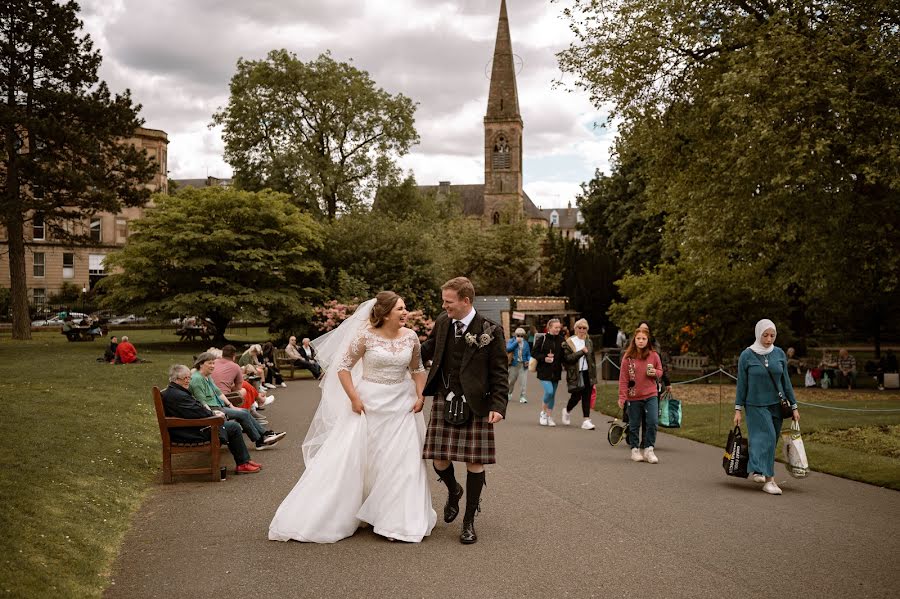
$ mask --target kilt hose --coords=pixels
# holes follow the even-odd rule
[[[433,398],[431,414],[426,433],[426,437],[423,453],[423,459],[429,459],[484,464],[496,464],[494,428],[488,421],[488,417],[480,417],[473,413],[468,422],[458,426],[448,424],[444,419],[445,400],[441,394]]]

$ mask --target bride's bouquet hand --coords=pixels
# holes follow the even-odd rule
[[[424,401],[425,401],[423,396],[419,396],[416,401],[411,411],[414,413],[418,413],[421,412],[424,406]]]
[[[351,405],[353,412],[358,413],[356,414],[361,414],[365,413],[365,409],[363,403],[359,398],[354,398],[356,399],[351,399]]]

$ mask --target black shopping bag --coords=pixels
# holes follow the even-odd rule
[[[747,478],[749,457],[748,450],[748,441],[743,437],[740,427],[736,426],[729,434],[723,458],[723,467],[727,475],[736,477]]]

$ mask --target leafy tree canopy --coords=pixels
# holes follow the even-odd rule
[[[598,104],[610,101],[622,122],[617,147],[618,156],[638,156],[648,214],[664,214],[663,248],[688,278],[725,277],[731,288],[760,290],[755,296],[779,297],[787,304],[789,289],[806,305],[815,305],[823,323],[852,311],[876,315],[867,326],[877,345],[882,330],[897,325],[889,309],[900,300],[900,254],[890,249],[900,246],[900,148],[893,137],[900,128],[900,9],[890,1],[812,0],[805,2],[757,1],[689,3],[660,0],[577,0],[568,12],[579,41],[559,56],[564,69],[576,74]],[[685,284],[680,296],[688,305],[696,288]]]
[[[145,217],[132,223],[132,233],[124,249],[108,257],[107,262],[114,273],[100,283],[103,305],[119,311],[130,311],[169,317],[197,314],[212,319],[221,340],[229,322],[240,315],[248,316],[294,309],[319,296],[318,288],[324,274],[316,257],[322,248],[324,236],[323,228],[310,215],[302,213],[285,194],[269,191],[255,193],[225,188],[185,189],[174,195],[156,195]]]
[[[419,140],[414,125],[415,102],[401,94],[393,95],[378,87],[368,74],[349,64],[336,61],[327,53],[306,64],[286,50],[272,50],[264,60],[253,61],[240,59],[230,85],[231,95],[228,104],[213,116],[213,124],[224,126],[225,158],[233,167],[236,184],[247,191],[269,188],[289,194],[297,204],[333,219],[341,211],[353,209],[372,196],[378,187],[397,179],[396,159],[406,153]]]
[[[88,216],[101,211],[117,212],[124,206],[141,206],[150,195],[144,184],[149,180],[155,168],[141,150],[123,143],[143,123],[128,91],[114,96],[96,74],[102,60],[89,35],[79,35],[83,23],[77,18],[78,6],[75,1],[30,0],[4,3],[0,9],[0,136],[0,225],[6,228],[9,252],[13,338],[30,339],[30,323],[27,299],[25,253],[25,226],[35,218],[42,219],[52,239],[64,241],[88,240],[88,233],[82,225]]]

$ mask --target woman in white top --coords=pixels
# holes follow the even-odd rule
[[[365,523],[371,524],[375,533],[397,541],[418,542],[430,533],[436,522],[422,454],[425,431],[422,409],[425,378],[418,335],[404,326],[408,313],[401,297],[386,290],[364,304],[336,330],[313,341],[326,372],[321,384],[322,399],[303,445],[305,472],[279,507],[269,527],[269,540],[331,543],[350,536]]]
[[[579,402],[582,404],[582,411],[584,419],[581,428],[587,430],[596,429],[590,417],[590,400],[597,379],[594,349],[591,340],[588,336],[589,325],[585,319],[580,319],[575,324],[575,335],[569,337],[563,345],[563,360],[566,369],[567,385],[570,396],[568,403],[562,414],[562,421],[565,426],[571,423],[570,415]]]

